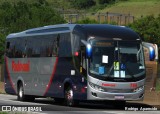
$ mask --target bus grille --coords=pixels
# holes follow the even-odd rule
[[[115,93],[131,93],[135,91],[132,89],[115,89],[111,88],[113,89],[105,89],[106,92]]]

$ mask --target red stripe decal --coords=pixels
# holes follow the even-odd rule
[[[47,87],[45,91],[44,96],[45,96],[49,89],[52,83],[53,77],[54,77],[57,66],[58,61],[58,57],[56,57],[56,59],[53,69],[52,74]]]
[[[14,87],[14,85],[11,79],[11,78],[8,67],[8,62],[7,57],[5,57],[6,67],[7,72],[9,81],[15,93],[16,93],[16,91]]]

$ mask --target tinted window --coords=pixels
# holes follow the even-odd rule
[[[64,34],[60,34],[59,47],[59,56],[62,57],[71,57],[72,56],[71,45],[71,40],[70,33],[62,33]]]

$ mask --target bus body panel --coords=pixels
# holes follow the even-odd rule
[[[28,40],[31,36],[35,41],[36,37],[42,36],[46,38],[41,38],[36,40],[37,42],[51,36],[56,36],[56,39],[60,35],[60,39],[64,39],[62,40],[60,45],[63,49],[59,48],[59,54],[55,56],[49,57],[31,57],[11,58],[6,55],[5,60],[5,89],[6,93],[16,95],[17,93],[18,82],[20,81],[23,83],[25,95],[33,95],[37,97],[43,97],[64,98],[64,93],[65,85],[68,84],[72,87],[74,95],[74,99],[79,100],[138,100],[143,99],[144,88],[145,78],[137,81],[126,82],[110,81],[101,80],[93,77],[89,75],[88,70],[88,59],[85,52],[86,45],[82,44],[82,40],[88,43],[88,39],[92,36],[100,36],[97,38],[102,39],[112,40],[115,38],[119,38],[123,41],[128,41],[130,42],[140,40],[137,34],[131,30],[125,27],[115,26],[103,24],[104,25],[92,24],[85,25],[67,24],[62,25],[48,26],[28,30],[18,33],[11,34],[7,36],[6,44],[13,39],[20,40],[24,39]],[[98,88],[107,90],[109,92],[97,90],[90,86],[94,86],[98,86]],[[139,87],[142,87],[140,91],[133,93],[134,89],[139,89]],[[63,34],[68,34],[68,36],[66,37],[61,36]],[[145,72],[142,76],[145,77]],[[84,61],[85,65],[82,65]],[[30,41],[32,42],[32,38]]]
[[[64,96],[64,84],[67,82],[76,87],[74,90],[75,92],[75,99],[81,99],[86,100],[87,95],[86,94],[87,91],[85,89],[85,92],[81,93],[81,89],[85,87],[86,85],[86,80],[84,80],[82,81],[83,76],[79,74],[81,73],[76,72],[75,75],[71,76],[71,70],[76,70],[72,64],[71,63],[72,61],[68,59],[67,60],[64,58],[59,58],[56,66],[56,58],[54,57],[50,58],[44,58],[38,59],[40,58],[20,59],[11,59],[7,58],[8,60],[8,68],[10,72],[8,73],[12,76],[10,77],[14,86],[12,87],[9,81],[9,80],[4,82],[6,83],[5,86],[6,93],[11,94],[16,94],[17,92],[17,82],[22,80],[25,91],[25,94],[28,95],[42,96],[53,97],[58,97],[63,98]],[[13,71],[13,69],[16,70],[20,70],[18,69],[14,69],[19,67],[15,65],[19,65],[21,64],[29,62],[27,61],[31,62],[29,63],[29,67],[30,67],[28,72],[17,71]],[[16,92],[14,92],[13,87],[15,88]],[[70,82],[69,80],[65,81],[66,79],[70,79]]]
[[[142,100],[144,95],[144,89],[145,79],[135,82],[114,82],[104,81],[88,76],[87,97],[88,100]],[[92,84],[91,86],[90,82],[104,89],[106,91],[100,91],[92,87]],[[137,92],[133,91],[137,88],[140,88],[138,87],[142,87],[142,90],[141,90]],[[121,98],[117,99],[115,98],[119,96],[124,98]]]

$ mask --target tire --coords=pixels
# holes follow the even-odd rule
[[[26,97],[24,94],[24,90],[23,85],[21,82],[18,86],[18,87],[17,100],[21,101],[25,101]]]
[[[73,98],[74,92],[73,94],[73,90],[69,85],[65,90],[64,95],[65,93],[65,104],[68,106],[75,106],[79,104],[79,102],[74,100]]]
[[[25,95],[24,92],[24,88],[22,83],[21,82],[18,86],[18,89],[17,100],[22,101],[29,101],[30,102],[35,100],[35,97],[30,95]]]

